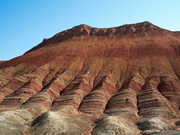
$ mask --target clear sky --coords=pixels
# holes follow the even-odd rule
[[[21,55],[25,52],[39,43],[45,38],[49,38],[59,32],[63,30],[68,29],[76,25],[82,24],[86,24],[95,27],[113,27],[128,24],[146,21],[149,21],[158,26],[174,31],[180,31],[180,0],[0,0],[0,60],[8,60],[14,57]]]

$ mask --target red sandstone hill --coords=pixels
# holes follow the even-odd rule
[[[48,39],[44,39],[40,44],[28,51],[23,55],[6,62],[0,63],[0,132],[3,134],[14,134],[38,135],[40,134],[47,135],[55,134],[82,135],[105,135],[114,134],[118,135],[143,134],[149,134],[166,130],[179,129],[178,124],[180,117],[180,38],[180,32],[174,32],[163,29],[148,22],[133,24],[110,28],[94,28],[87,25],[80,25],[59,33]]]

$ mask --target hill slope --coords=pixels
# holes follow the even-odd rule
[[[0,128],[6,134],[16,133],[27,134],[78,134],[91,134],[95,135],[112,133],[117,134],[137,134],[151,132],[158,132],[163,130],[178,129],[178,126],[172,125],[179,120],[180,116],[180,37],[179,32],[174,32],[163,29],[148,22],[141,22],[143,23],[132,24],[111,28],[95,28],[85,25],[76,26],[71,29],[61,32],[48,39],[44,39],[40,44],[28,51],[23,55],[6,62],[0,63],[0,116],[7,122],[1,121]],[[142,122],[150,122],[155,121],[159,127],[153,128],[152,129],[142,128]],[[13,129],[11,130],[3,128],[7,125]],[[12,122],[15,118],[16,124]],[[59,128],[64,126],[64,130]],[[136,122],[141,123],[136,125]]]

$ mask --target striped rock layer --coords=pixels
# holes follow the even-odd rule
[[[106,115],[113,115],[131,118],[140,118],[155,117],[159,116],[171,119],[180,117],[180,35],[176,32],[169,31],[158,27],[148,22],[141,23],[111,28],[95,28],[85,25],[81,25],[59,33],[48,39],[44,39],[43,42],[30,50],[23,55],[14,59],[0,63],[0,110],[3,111],[23,109],[29,112],[33,115],[38,116],[47,111],[62,111],[66,113],[74,113],[89,117],[100,117]]]

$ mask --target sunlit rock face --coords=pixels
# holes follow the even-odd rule
[[[48,39],[44,39],[40,44],[28,51],[23,55],[8,61],[0,62],[0,130],[5,135],[17,134],[32,135],[49,135],[53,134],[64,135],[91,135],[107,135],[111,134],[116,135],[126,135],[151,134],[155,132],[165,132],[169,130],[179,129],[180,113],[180,39],[179,32],[174,32],[163,29],[148,22],[133,24],[110,28],[94,28],[87,25],[80,25],[59,33]],[[143,130],[149,121],[151,129]]]

